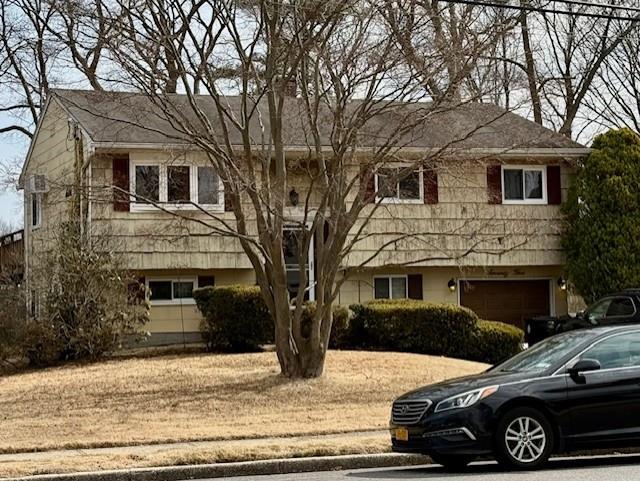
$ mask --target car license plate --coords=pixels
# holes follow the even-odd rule
[[[396,428],[395,432],[395,436],[398,441],[405,441],[405,442],[409,440],[409,436],[408,429],[406,428]]]

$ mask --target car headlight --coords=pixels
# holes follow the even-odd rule
[[[498,391],[499,386],[491,386],[467,392],[448,398],[438,403],[434,412],[439,412],[454,409],[458,409],[470,407],[479,401],[493,394]]]

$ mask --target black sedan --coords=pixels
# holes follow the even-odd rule
[[[575,330],[552,337],[481,374],[455,379],[424,387],[403,395],[394,402],[390,427],[394,451],[429,454],[435,462],[451,469],[460,469],[479,456],[492,455],[502,464],[511,468],[530,469],[540,467],[553,453],[592,448],[640,446],[640,325]]]

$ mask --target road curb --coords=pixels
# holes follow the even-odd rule
[[[254,461],[226,463],[128,469],[60,474],[37,475],[17,478],[2,478],[2,481],[179,481],[191,479],[218,478],[237,476],[283,474],[322,471],[423,465],[430,462],[428,457],[419,455],[392,453],[378,454],[348,455]]]

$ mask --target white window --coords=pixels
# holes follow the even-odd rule
[[[544,166],[502,166],[502,192],[504,204],[547,204],[546,170]]]
[[[32,229],[36,229],[40,227],[42,223],[42,195],[37,193],[31,193],[30,196],[31,225]]]
[[[158,204],[167,209],[196,209],[195,203],[204,209],[220,211],[224,210],[224,199],[221,180],[213,167],[178,164],[174,165],[161,165],[141,161],[131,162],[130,181],[130,191],[135,194],[131,200],[133,211],[153,210],[158,208],[153,204]]]
[[[423,175],[421,168],[408,173],[407,174],[406,167],[381,168],[376,171],[375,180],[375,188],[377,193],[377,197],[384,203],[423,203],[424,196]]]
[[[193,290],[198,287],[198,280],[196,277],[174,278],[164,278],[148,278],[146,281],[150,294],[150,300],[152,305],[196,304],[193,298]]]
[[[384,276],[374,277],[374,299],[404,299],[408,297],[408,290],[407,275],[403,276]]]

